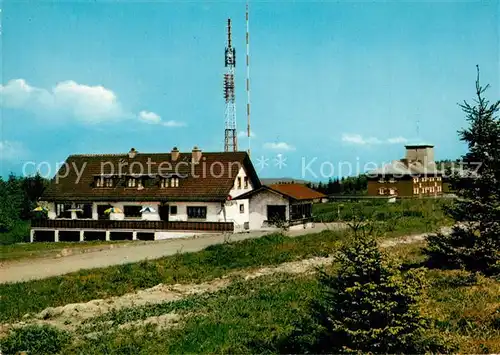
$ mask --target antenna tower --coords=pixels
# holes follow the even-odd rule
[[[238,151],[237,144],[236,119],[235,92],[234,75],[235,72],[236,52],[232,45],[231,19],[227,19],[227,45],[225,49],[225,62],[226,72],[224,75],[224,88],[225,110],[225,125],[224,148],[224,152],[234,151]]]
[[[250,155],[251,141],[250,115],[250,78],[249,55],[250,55],[249,48],[249,5],[247,0],[246,5],[246,70],[247,77],[246,80],[247,102],[247,126],[248,148],[248,155]]]

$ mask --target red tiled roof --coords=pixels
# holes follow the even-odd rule
[[[246,152],[202,152],[202,160],[194,166],[191,162],[191,153],[180,153],[176,162],[172,161],[170,153],[139,153],[133,158],[129,158],[128,154],[76,155],[72,155],[67,158],[66,163],[68,170],[63,166],[58,173],[59,178],[54,177],[41,199],[50,201],[63,200],[121,201],[126,200],[153,201],[216,201],[225,200],[234,184],[235,179],[240,167],[244,167],[254,187],[260,187],[260,182],[253,166]],[[94,180],[99,174],[110,174],[113,166],[114,179],[112,188],[94,187]],[[143,189],[128,188],[126,184],[126,175],[133,174],[143,174],[145,180]],[[160,176],[179,174],[179,187],[160,188]],[[222,165],[225,174],[220,174]],[[82,177],[77,180],[80,172]],[[120,163],[122,167],[120,172]]]
[[[327,196],[306,186],[302,184],[287,183],[285,184],[274,184],[267,186],[270,188],[282,194],[292,198],[296,200],[306,200],[317,199],[322,198]]]

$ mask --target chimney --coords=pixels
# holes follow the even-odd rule
[[[171,151],[171,159],[172,161],[176,161],[179,157],[179,151],[177,147],[173,147],[173,149]]]
[[[198,164],[200,162],[202,154],[201,150],[196,146],[195,146],[192,151],[192,163],[194,164]]]
[[[128,156],[131,160],[132,159],[136,156],[137,152],[135,149],[136,148],[131,148],[128,154]]]

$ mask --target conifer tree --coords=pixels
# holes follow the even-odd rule
[[[312,303],[310,315],[297,326],[296,330],[285,342],[280,351],[298,353],[415,353],[449,351],[439,339],[428,337],[429,321],[419,314],[418,302],[423,285],[421,274],[417,271],[409,271],[403,276],[397,268],[392,268],[384,259],[373,238],[364,235],[356,237],[352,245],[344,246],[338,255],[340,266],[336,274],[332,275],[323,272],[320,277],[321,295]]]
[[[463,160],[466,166],[453,177],[452,186],[458,196],[457,202],[447,211],[457,223],[450,235],[439,234],[428,236],[428,245],[425,250],[432,265],[443,267],[463,267],[472,271],[479,271],[489,274],[498,274],[500,269],[500,121],[497,115],[500,109],[500,99],[492,104],[483,97],[488,85],[481,87],[479,80],[479,68],[477,68],[476,97],[472,105],[466,101],[460,105],[467,118],[470,127],[459,132],[461,140],[468,144],[468,151]]]

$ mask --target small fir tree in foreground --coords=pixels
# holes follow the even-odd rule
[[[432,265],[442,267],[463,267],[472,271],[479,271],[488,274],[499,274],[500,266],[500,121],[497,115],[500,109],[500,100],[490,104],[483,96],[488,86],[482,87],[479,82],[479,68],[477,68],[476,97],[474,104],[465,103],[460,105],[470,125],[468,129],[464,129],[460,133],[461,140],[467,143],[469,152],[462,158],[467,168],[455,175],[452,181],[452,186],[459,198],[448,212],[458,223],[450,235],[432,235],[427,238],[428,245],[425,251]]]
[[[373,238],[367,236],[357,237],[352,245],[343,247],[338,255],[340,266],[335,276],[322,272],[320,278],[321,295],[312,303],[311,311],[307,319],[299,324],[294,332],[284,343],[281,351],[304,353],[415,353],[443,351],[449,350],[437,339],[432,339],[428,336],[429,332],[430,322],[420,315],[418,302],[423,285],[421,274],[417,269],[402,275],[398,269],[391,268],[383,258]]]

